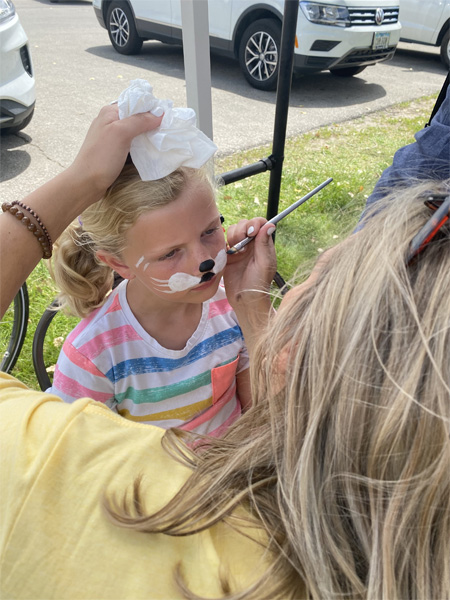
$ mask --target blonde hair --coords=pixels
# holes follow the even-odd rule
[[[190,181],[196,180],[209,184],[214,198],[214,186],[205,171],[181,167],[164,178],[153,181],[142,181],[133,163],[127,163],[116,181],[108,190],[102,199],[84,211],[79,220],[73,222],[63,233],[54,246],[53,260],[50,265],[50,272],[60,292],[58,298],[60,307],[70,313],[80,317],[86,317],[96,308],[103,304],[113,285],[113,270],[96,256],[97,250],[103,250],[119,259],[126,245],[126,233],[136,222],[141,215],[164,206],[177,199]]]
[[[251,589],[235,594],[232,598],[362,598],[374,600],[416,598],[439,599],[450,598],[450,234],[444,228],[410,266],[405,263],[411,239],[431,216],[423,201],[429,191],[450,193],[450,182],[430,183],[400,191],[376,205],[361,231],[336,248],[319,273],[317,280],[274,318],[259,342],[252,358],[253,407],[219,440],[208,440],[205,452],[188,453],[181,434],[173,430],[165,433],[165,446],[194,469],[192,476],[172,501],[156,514],[146,515],[138,483],[134,489],[134,510],[110,498],[106,504],[109,515],[119,525],[142,531],[180,535],[208,528],[220,519],[234,523],[233,510],[242,503],[267,532],[269,548],[273,551],[271,567]],[[280,356],[285,357],[283,386],[280,386]]]

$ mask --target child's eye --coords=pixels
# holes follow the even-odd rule
[[[210,229],[209,229],[204,232],[205,235],[211,235],[217,231],[218,230],[222,228],[218,227],[215,227]]]
[[[165,255],[159,258],[160,261],[172,258],[173,257],[174,257],[177,251],[176,248]]]

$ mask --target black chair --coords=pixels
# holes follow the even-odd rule
[[[47,331],[53,319],[58,312],[58,303],[55,299],[50,306],[46,309],[41,317],[37,326],[33,337],[32,354],[33,365],[39,385],[42,391],[44,391],[53,385],[47,372],[44,357],[44,342]]]
[[[1,359],[0,367],[0,371],[10,373],[15,365],[20,353],[26,336],[29,317],[29,300],[27,286],[25,282],[14,298],[13,307],[13,321],[8,346]]]

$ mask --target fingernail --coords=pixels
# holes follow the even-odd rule
[[[117,104],[118,102],[118,100],[113,100],[115,101],[111,101],[110,104],[111,105]]]
[[[270,227],[267,231],[267,235],[270,236],[275,232],[276,228],[274,227]]]
[[[250,226],[247,231],[247,235],[250,236],[254,231],[254,227],[252,226]]]
[[[162,116],[164,112],[163,108],[158,106],[159,107],[157,107],[151,111],[150,111],[154,116],[158,117]]]

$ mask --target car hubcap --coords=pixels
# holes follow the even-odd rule
[[[278,60],[278,50],[275,40],[266,32],[256,32],[248,40],[245,50],[245,61],[246,67],[250,75],[255,79],[259,81],[266,81],[271,77],[276,69]]]
[[[110,29],[111,35],[116,45],[121,47],[125,46],[128,41],[129,37],[129,24],[126,15],[121,9],[117,8],[112,11],[110,18]]]

